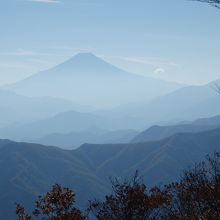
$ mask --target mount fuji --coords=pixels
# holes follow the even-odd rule
[[[100,107],[113,107],[118,105],[147,100],[166,94],[182,87],[182,85],[146,77],[124,71],[108,63],[102,59],[90,53],[80,53],[65,62],[47,70],[39,72],[23,80],[9,86],[6,88],[19,94],[31,96],[50,96],[68,99],[75,101],[81,104],[83,104]]]

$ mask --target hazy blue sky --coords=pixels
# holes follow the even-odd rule
[[[205,4],[183,0],[58,0],[0,0],[0,84],[7,83],[21,79],[40,70],[48,68],[69,58],[78,52],[91,52],[122,68],[136,73],[163,79],[191,84],[199,84],[220,78],[220,10],[216,9]]]

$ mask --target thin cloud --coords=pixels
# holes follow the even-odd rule
[[[155,57],[132,57],[116,56],[100,56],[103,58],[114,58],[129,62],[137,63],[142,64],[149,65],[154,67],[157,68],[161,66],[166,66],[179,67],[180,65],[174,62],[167,60]]]
[[[59,0],[26,0],[24,1],[33,2],[46,3],[63,3]]]
[[[0,55],[17,56],[46,56],[51,54],[37,52],[29,50],[21,49],[23,48],[19,48],[14,51],[8,52],[0,52]]]
[[[137,63],[149,65],[156,67],[161,66],[175,66],[175,67],[179,66],[179,65],[173,62],[166,60],[160,59],[162,58],[146,57],[122,57],[120,58],[126,61]]]
[[[28,69],[32,67],[30,65],[22,64],[18,62],[0,62],[0,68],[4,68],[11,69],[9,68],[14,69],[14,68],[17,69],[19,68],[24,69]]]
[[[49,49],[56,50],[70,51],[77,52],[75,53],[80,52],[89,52],[93,50],[94,49],[90,47],[86,48],[75,47],[67,46],[56,46],[58,47],[53,47]]]
[[[40,64],[47,65],[54,65],[57,63],[53,63],[55,62],[45,60],[33,58],[30,58],[26,60],[28,61],[28,62]]]

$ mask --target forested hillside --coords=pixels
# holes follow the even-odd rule
[[[53,147],[46,147],[41,145],[25,143],[18,143],[7,140],[0,140],[0,172],[2,176],[0,183],[0,190],[1,197],[0,201],[1,215],[9,219],[13,219],[14,202],[19,202],[30,208],[35,197],[47,191],[53,185],[57,183],[75,190],[77,195],[78,206],[82,208],[86,206],[87,199],[96,197],[100,198],[110,191],[109,182],[109,177],[128,177],[138,169],[144,177],[144,182],[148,185],[152,185],[169,182],[178,178],[181,171],[191,165],[195,162],[200,160],[207,154],[220,149],[220,129],[214,130],[196,133],[183,133],[175,135],[160,141],[141,143],[102,145],[94,145],[86,144],[76,150],[68,151]]]

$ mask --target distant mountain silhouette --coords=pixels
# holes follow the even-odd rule
[[[80,131],[76,132],[66,133],[53,133],[37,139],[33,140],[23,139],[26,141],[46,145],[55,146],[67,149],[72,149],[76,148],[85,143],[96,144],[103,144],[126,143],[133,143],[140,142],[155,141],[163,139],[171,136],[177,133],[196,132],[212,130],[212,129],[220,127],[220,116],[215,116],[210,118],[201,118],[194,121],[188,122],[182,122],[178,124],[166,126],[160,126],[156,125],[152,126],[144,131],[140,133],[134,130],[121,130],[109,131],[101,129],[95,127],[91,127],[87,130]]]
[[[220,124],[220,115],[215,116],[210,118],[200,118],[192,122],[191,123],[191,124],[198,125],[205,125],[209,126],[216,125]]]
[[[48,70],[37,73],[21,81],[7,87],[9,89],[24,95],[43,96],[53,96],[71,99],[82,104],[105,107],[106,106],[114,106],[131,102],[153,98],[163,94],[165,94],[181,87],[182,85],[175,83],[168,82],[151,78],[144,77],[129,73],[114,66],[97,57],[90,53],[80,53],[69,60]]]
[[[19,95],[13,92],[8,91],[4,90],[0,90],[0,125],[4,125],[12,123],[25,123],[29,121],[33,121],[53,116],[63,111],[67,111],[73,109],[82,110],[89,107],[84,107],[69,101],[57,98],[47,97],[39,97],[35,98]]]
[[[52,77],[65,77],[65,76],[69,77],[69,75],[84,76],[95,77],[99,76],[100,77],[110,77],[115,75],[115,76],[119,77],[122,75],[127,75],[128,73],[123,71],[99,58],[91,53],[79,53],[70,59],[54,67],[47,72],[48,75],[50,73]],[[33,76],[37,77],[45,77],[45,73],[44,71],[40,73]]]
[[[86,206],[88,198],[101,197],[110,190],[108,176],[117,177],[126,177],[130,176],[138,169],[143,177],[145,183],[149,185],[164,183],[175,180],[179,177],[181,171],[194,163],[203,159],[206,154],[211,153],[216,150],[220,150],[220,128],[212,130],[196,133],[181,133],[159,141],[142,143],[98,145],[86,144],[76,150],[68,151],[53,147],[46,147],[41,145],[26,143],[18,143],[7,140],[0,140],[0,171],[1,175],[0,188],[0,203],[1,211],[0,216],[8,220],[16,219],[13,215],[14,206],[14,202],[22,203],[26,207],[30,207],[37,195],[47,192],[53,184],[57,183],[75,190],[77,197],[78,205],[82,207]]]
[[[141,123],[143,127],[142,122],[135,118],[123,117],[120,118],[116,117],[106,117],[84,112],[68,111],[67,112],[63,112],[51,117],[42,120],[38,120],[30,123],[22,124],[17,124],[5,127],[0,128],[0,138],[6,139],[10,139],[18,141],[39,139],[45,136],[50,135],[54,133],[63,133],[82,132],[86,130],[89,132],[91,131],[94,132],[94,127],[103,130],[123,130],[140,126]]]
[[[56,146],[61,148],[70,149],[74,149],[80,146],[85,143],[101,144],[126,143],[130,142],[138,133],[137,131],[133,130],[126,130],[104,131],[95,131],[91,129],[88,130],[90,131],[73,132],[65,134],[57,133],[51,134],[41,138],[34,140],[29,141],[29,142],[35,143],[52,146]]]
[[[135,143],[136,142],[143,142],[160,140],[173,135],[177,133],[184,132],[195,132],[211,130],[215,128],[219,128],[220,126],[220,116],[215,116],[215,117],[199,119],[192,122],[186,122],[181,124],[166,126],[153,126],[142,132],[135,137],[131,142]]]
[[[168,122],[168,124],[175,122],[179,122],[185,120],[194,120],[200,117],[211,117],[220,114],[220,95],[215,90],[215,84],[220,84],[220,80],[217,80],[205,85],[199,86],[190,86],[182,88],[170,93],[152,100],[148,101],[120,107],[109,111],[103,112],[104,115],[121,115],[140,118],[145,121],[146,127],[155,124],[161,124],[164,122]]]

